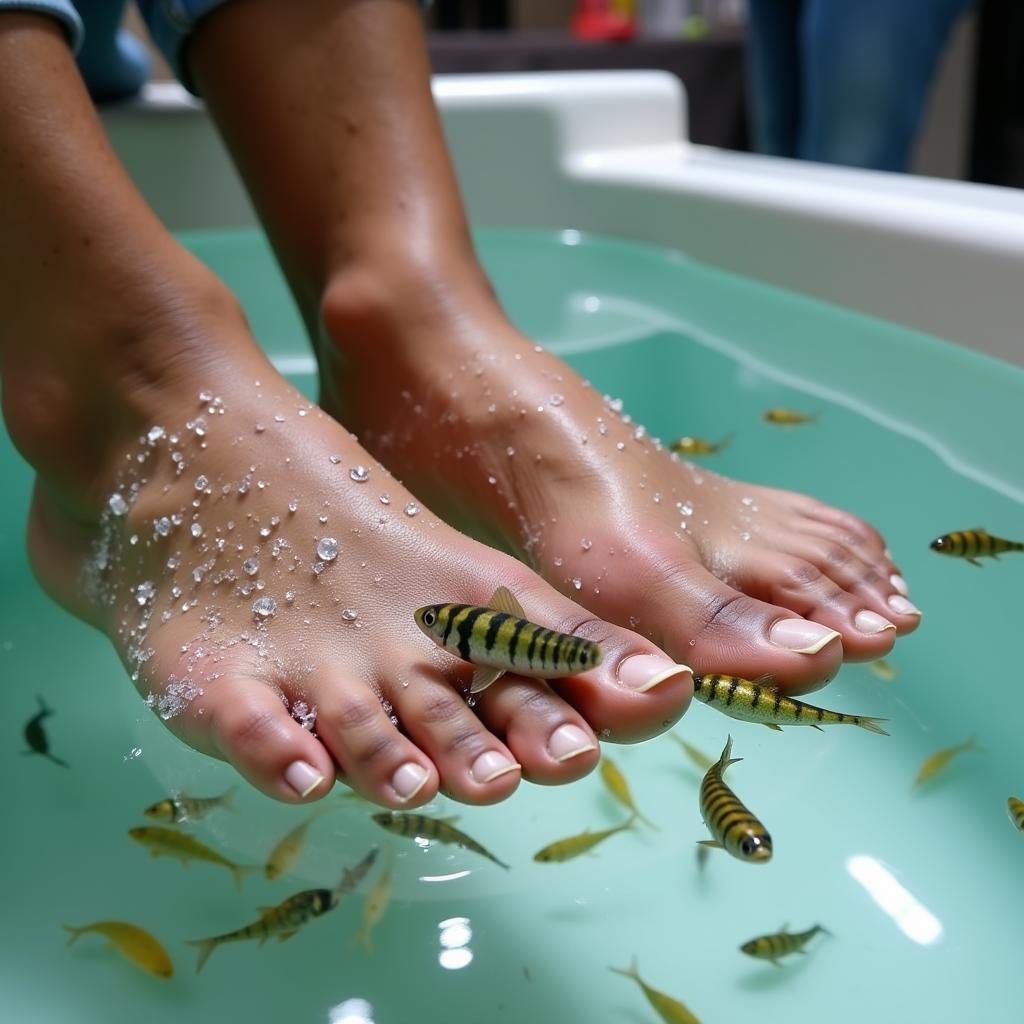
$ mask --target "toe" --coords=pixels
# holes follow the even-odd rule
[[[344,773],[346,782],[364,797],[390,808],[418,806],[432,799],[438,788],[438,774],[431,760],[402,734],[386,712],[377,695],[361,680],[346,676],[342,669],[321,670],[311,680],[311,691],[318,694],[316,730]]]
[[[291,716],[277,692],[260,680],[224,677],[207,686],[203,694],[194,701],[176,728],[191,745],[229,762],[253,785],[269,796],[285,802],[294,803],[318,799],[330,791],[336,774],[330,755],[321,743]]]

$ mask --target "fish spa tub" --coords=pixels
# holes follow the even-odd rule
[[[370,821],[368,804],[344,799],[310,826],[301,858],[273,882],[256,873],[238,890],[221,867],[150,859],[127,835],[152,803],[174,792],[219,795],[235,782],[232,770],[179,744],[138,696],[107,641],[51,604],[29,575],[22,538],[32,476],[4,436],[0,444],[6,499],[0,523],[0,652],[4,837],[0,892],[0,1020],[27,1024],[255,1021],[335,1024],[657,1022],[637,984],[609,971],[636,962],[646,983],[684,1003],[701,1022],[1019,1021],[1019,916],[1024,903],[1024,836],[1007,820],[1007,797],[1024,795],[1022,671],[1018,643],[1024,557],[1012,553],[977,567],[928,550],[937,534],[979,526],[1016,540],[1024,537],[1024,466],[1019,447],[1024,375],[1017,322],[1024,258],[1024,201],[1005,190],[806,165],[710,150],[686,142],[683,97],[675,80],[656,73],[439,78],[436,88],[484,259],[515,322],[611,394],[658,438],[733,436],[706,466],[742,479],[807,491],[882,528],[924,614],[922,628],[894,648],[889,679],[868,664],[852,664],[810,701],[849,713],[887,717],[888,738],[853,728],[771,730],[730,720],[698,702],[671,732],[716,758],[730,733],[739,758],[726,779],[772,831],[777,852],[768,866],[750,866],[715,850],[699,866],[696,842],[709,836],[697,808],[701,772],[669,736],[609,752],[629,781],[638,806],[659,828],[637,827],[566,863],[534,863],[532,854],[554,840],[625,819],[597,775],[558,789],[525,785],[503,805],[471,809],[438,799],[424,813],[459,816],[458,826],[511,866],[507,871],[469,850],[386,834]],[[162,218],[236,290],[271,357],[311,396],[315,370],[287,291],[201,107],[165,86],[104,115],[119,151]],[[231,931],[299,890],[331,886],[375,844],[385,853],[361,888],[284,944],[245,942],[219,948],[199,975],[188,940]],[[311,809],[282,806],[240,784],[233,810],[215,810],[188,832],[235,862],[256,865]],[[136,923],[161,940],[175,962],[172,980],[152,978],[89,934],[68,948],[62,925],[114,919]],[[780,968],[742,955],[740,944],[782,927],[829,929]],[[392,900],[374,932],[372,952],[357,943],[363,899],[393,857]],[[24,731],[40,696],[55,713],[42,722],[52,752],[70,766],[24,754]],[[977,744],[919,790],[912,781],[928,755],[974,736]],[[772,406],[816,412],[814,423],[782,429],[760,418]]]

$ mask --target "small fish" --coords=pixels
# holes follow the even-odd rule
[[[564,862],[586,853],[613,835],[632,828],[637,815],[633,814],[626,822],[612,828],[595,832],[585,831],[580,834],[553,842],[540,850],[534,855],[533,860],[542,863]]]
[[[439,646],[475,666],[470,693],[479,693],[507,672],[538,678],[558,678],[588,671],[601,664],[602,652],[598,645],[583,638],[561,633],[527,621],[521,605],[508,589],[502,586],[497,588],[487,607],[458,604],[433,604],[416,609],[414,616],[417,626]]]
[[[136,827],[129,830],[129,836],[150,850],[152,857],[164,855],[178,859],[185,867],[192,859],[220,865],[231,871],[237,887],[241,889],[242,880],[247,873],[258,871],[258,867],[238,865],[186,833],[158,826]]]
[[[708,756],[698,749],[673,733],[667,733],[680,746],[695,765],[702,771],[706,771],[715,763],[714,759]]]
[[[809,726],[820,729],[822,725],[852,725],[882,735],[889,735],[879,724],[886,719],[851,715],[830,711],[780,694],[778,690],[734,676],[716,674],[704,676],[694,675],[694,697],[704,703],[737,720],[761,724],[781,732],[781,726]]]
[[[214,809],[223,808],[233,808],[233,799],[238,787],[233,786],[220,796],[205,798],[191,797],[183,793],[179,793],[155,803],[143,812],[149,818],[169,823],[178,824],[201,819]]]
[[[380,812],[371,815],[372,820],[386,830],[396,834],[408,837],[419,837],[445,844],[455,844],[480,854],[503,868],[508,869],[509,865],[501,861],[469,836],[454,827],[451,819],[434,819],[418,813]]]
[[[639,975],[637,962],[635,957],[628,968],[624,969],[609,967],[612,972],[634,980],[640,987],[649,1003],[658,1014],[665,1024],[700,1024],[698,1018],[683,1004],[677,1000],[649,986]]]
[[[817,933],[831,935],[830,931],[817,924],[805,932],[789,933],[785,924],[778,933],[763,935],[750,940],[740,947],[742,952],[752,957],[769,961],[777,967],[782,967],[778,958],[796,953],[805,953],[804,947]]]
[[[70,935],[67,945],[72,945],[82,934],[93,933],[105,936],[113,947],[127,959],[148,973],[157,977],[170,979],[173,975],[173,965],[169,955],[162,945],[148,932],[133,924],[117,921],[100,921],[78,927],[67,925],[61,925]]]
[[[290,870],[299,858],[305,845],[307,832],[312,824],[319,818],[337,808],[333,806],[327,806],[313,813],[286,834],[274,847],[268,856],[264,869],[264,875],[269,880],[274,879]]]
[[[373,867],[379,852],[377,847],[373,847],[355,867],[345,869],[341,880],[332,892],[338,897],[350,894],[355,890]]]
[[[700,792],[700,812],[715,839],[700,841],[700,845],[713,848],[722,848],[738,859],[753,863],[768,862],[771,858],[773,849],[771,837],[759,820],[743,805],[723,780],[724,771],[739,760],[730,758],[732,743],[730,736],[717,763],[709,769],[702,782]]]
[[[919,770],[914,782],[914,786],[920,786],[932,779],[945,768],[954,757],[963,752],[973,749],[977,749],[973,736],[962,743],[936,751],[926,759]]]
[[[687,436],[681,437],[669,444],[670,451],[684,456],[714,454],[725,448],[731,441],[733,435],[729,435],[718,442],[711,442],[698,437]]]
[[[897,676],[896,669],[886,659],[877,659],[871,663],[871,670],[877,676],[887,681],[894,681]]]
[[[634,815],[650,827],[657,830],[656,826],[647,818],[638,811],[627,782],[617,765],[607,757],[602,757],[600,764],[600,771],[602,779],[612,796]]]
[[[968,530],[952,532],[941,536],[931,542],[930,548],[938,553],[954,557],[965,558],[969,563],[980,567],[981,563],[976,560],[980,557],[991,557],[995,559],[1002,553],[1024,551],[1024,543],[1008,540],[988,534],[985,529],[980,527]]]
[[[761,415],[766,422],[778,425],[797,425],[812,422],[818,417],[813,414],[807,414],[784,408],[771,408]]]
[[[45,757],[57,764],[66,768],[70,767],[66,762],[49,752],[49,741],[42,724],[44,719],[54,714],[53,710],[48,707],[41,696],[36,696],[41,709],[25,724],[23,732],[29,750],[22,751],[23,755],[31,755],[35,754]]]
[[[1018,830],[1024,832],[1024,801],[1012,796],[1007,800],[1008,812],[1011,821]]]
[[[391,889],[393,865],[394,860],[390,859],[380,877],[367,893],[362,907],[362,926],[356,937],[356,941],[360,942],[368,953],[373,953],[371,937],[372,930],[384,915],[391,901]]]

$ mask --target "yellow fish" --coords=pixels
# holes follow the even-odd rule
[[[877,659],[871,663],[871,669],[875,675],[887,681],[895,681],[897,674],[896,670],[886,659]]]
[[[308,829],[317,819],[337,808],[331,806],[326,806],[315,812],[291,830],[277,843],[268,856],[264,869],[266,879],[271,880],[290,870],[298,859],[305,845]]]
[[[143,812],[147,817],[169,823],[180,824],[188,821],[199,820],[211,811],[218,808],[233,808],[233,799],[238,787],[233,786],[220,796],[207,798],[191,797],[183,793],[176,794],[151,805]]]
[[[371,931],[381,919],[389,906],[391,898],[392,868],[393,859],[389,857],[389,861],[380,877],[367,893],[362,910],[362,926],[355,940],[361,943],[368,953],[372,953]]]
[[[687,742],[672,732],[667,734],[680,746],[695,765],[702,771],[707,771],[715,762],[713,758],[709,757],[697,748]]]
[[[602,757],[600,764],[600,773],[606,787],[613,796],[617,800],[628,810],[647,825],[657,830],[656,826],[647,818],[638,811],[627,782],[625,778],[615,763],[607,757]]]
[[[215,949],[225,943],[255,939],[260,946],[275,934],[281,943],[292,937],[306,924],[336,907],[343,895],[351,892],[370,869],[377,854],[375,847],[355,868],[346,870],[342,880],[335,889],[310,889],[294,894],[275,906],[258,907],[260,915],[257,920],[234,931],[203,939],[188,940],[187,944],[198,947],[197,974]]]
[[[922,765],[914,781],[914,786],[920,786],[932,779],[948,765],[951,760],[959,754],[968,750],[977,749],[974,736],[960,744],[941,749],[928,757]]]
[[[781,967],[780,957],[797,953],[805,953],[803,948],[817,933],[832,934],[822,926],[816,925],[804,932],[789,933],[785,924],[779,932],[756,937],[743,944],[740,948],[743,953],[756,958],[770,961],[777,967]]]
[[[371,815],[372,820],[386,830],[390,832],[412,838],[419,837],[445,844],[455,844],[480,854],[503,868],[508,869],[509,865],[501,861],[473,839],[459,830],[451,823],[453,819],[434,819],[418,813],[381,812]]]
[[[259,870],[254,866],[242,866],[231,861],[191,836],[185,833],[157,826],[136,827],[129,830],[129,835],[138,842],[150,850],[152,856],[166,855],[176,859],[186,866],[192,859],[220,865],[231,871],[239,891],[245,874]]]
[[[669,449],[674,453],[687,456],[714,454],[725,448],[731,441],[733,435],[728,435],[719,442],[710,442],[702,438],[689,436],[681,437],[669,444]]]
[[[1013,541],[990,535],[983,527],[969,530],[952,532],[941,536],[931,542],[930,548],[938,553],[950,556],[963,558],[973,565],[980,567],[981,563],[976,560],[980,557],[991,557],[997,559],[1000,553],[1024,551],[1024,543]]]
[[[763,412],[763,418],[766,422],[779,425],[795,425],[808,423],[814,421],[817,417],[813,414],[807,414],[784,408],[773,408]]]
[[[608,838],[618,833],[633,828],[636,816],[634,813],[625,823],[612,828],[595,832],[586,831],[580,834],[553,842],[540,850],[533,857],[534,861],[544,863],[567,861],[589,851]]]
[[[527,621],[522,607],[510,591],[503,586],[496,589],[488,607],[459,604],[435,604],[418,608],[413,616],[420,630],[442,648],[476,666],[471,682],[471,694],[482,691],[507,672],[535,678],[560,678],[588,671],[601,664],[602,652],[598,645],[584,638],[561,633]]]
[[[1024,802],[1012,796],[1008,798],[1008,813],[1011,821],[1019,831],[1024,831]]]
[[[723,780],[724,771],[732,764],[742,759],[730,759],[732,744],[730,736],[717,763],[709,769],[702,782],[700,792],[700,808],[703,819],[715,839],[700,841],[700,845],[713,848],[722,848],[738,859],[753,863],[765,863],[771,859],[773,850],[771,837],[763,825],[739,800]]]
[[[157,977],[170,979],[173,975],[173,966],[169,955],[162,945],[148,932],[133,924],[117,921],[99,921],[80,927],[65,925],[61,926],[71,934],[67,944],[71,946],[82,934],[95,933],[105,936],[113,947],[127,959],[148,973]]]
[[[627,969],[609,967],[612,972],[634,980],[640,987],[652,1008],[656,1011],[665,1024],[700,1024],[698,1018],[681,1002],[649,986],[639,975],[637,962],[635,957]]]

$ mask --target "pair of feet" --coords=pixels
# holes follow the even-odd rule
[[[523,777],[546,785],[576,780],[596,766],[599,738],[628,743],[656,734],[683,715],[692,696],[691,670],[771,677],[796,693],[831,679],[844,659],[879,658],[920,619],[878,532],[854,516],[798,494],[737,483],[671,457],[565,365],[517,333],[487,294],[443,302],[375,294],[350,281],[329,289],[321,310],[322,407],[312,405],[277,374],[249,337],[242,317],[224,297],[121,344],[96,381],[96,366],[43,373],[29,361],[5,383],[5,410],[12,435],[39,473],[30,522],[30,552],[39,580],[59,602],[109,633],[145,697],[175,733],[197,749],[231,762],[256,788],[286,802],[326,795],[337,775],[368,799],[393,808],[425,804],[440,790],[464,803],[491,803],[511,795]],[[507,676],[471,705],[461,696],[472,668],[428,644],[414,624],[413,609],[442,600],[484,604],[499,584],[510,588],[533,621],[599,642],[604,662],[592,672],[553,683]]]

